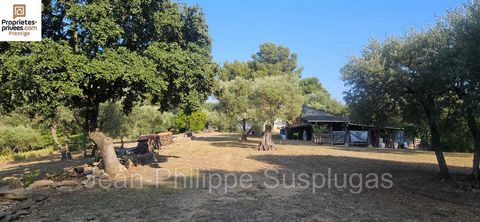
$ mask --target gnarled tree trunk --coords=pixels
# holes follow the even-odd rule
[[[63,147],[60,143],[57,134],[57,124],[54,122],[53,122],[50,127],[52,137],[57,148],[61,154],[61,160],[70,159],[72,158],[66,138],[66,135],[64,135],[64,140],[65,144]],[[64,134],[66,134],[65,132]]]
[[[101,156],[103,160],[105,168],[105,172],[111,176],[113,178],[120,172],[124,171],[127,169],[122,165],[120,164],[119,160],[116,155],[114,148],[112,139],[106,136],[101,132],[93,132],[89,134],[90,137],[95,143],[98,147],[100,151]]]
[[[265,126],[265,130],[263,135],[262,140],[258,149],[260,151],[266,151],[275,150],[274,144],[272,140],[272,127],[270,124],[266,124]]]

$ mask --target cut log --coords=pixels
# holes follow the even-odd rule
[[[119,160],[115,152],[112,139],[106,136],[101,132],[92,132],[91,134],[90,132],[90,137],[95,143],[98,147],[103,161],[106,173],[107,173],[113,177],[115,177],[118,173],[126,170],[126,168],[122,165],[121,165]]]

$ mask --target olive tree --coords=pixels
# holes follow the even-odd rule
[[[255,108],[254,113],[255,119],[259,122],[264,123],[264,131],[261,144],[258,149],[265,151],[274,150],[274,144],[272,140],[272,132],[273,124],[276,119],[280,119],[291,120],[299,116],[304,102],[304,98],[298,83],[298,79],[296,77],[289,75],[280,75],[278,76],[270,76],[256,79],[253,83],[253,90],[251,102]]]

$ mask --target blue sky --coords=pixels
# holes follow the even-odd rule
[[[459,0],[310,0],[183,0],[187,5],[198,4],[203,8],[209,25],[209,32],[213,39],[213,55],[216,62],[223,64],[224,61],[243,60],[249,60],[252,54],[258,51],[258,46],[263,43],[270,42],[286,46],[298,54],[298,65],[304,67],[302,77],[317,76],[335,99],[343,100],[344,85],[340,78],[339,70],[351,55],[358,55],[368,40],[374,37],[381,40],[390,35],[399,35],[411,28],[425,28],[434,23],[437,17],[445,14],[446,10],[461,6],[465,1]]]

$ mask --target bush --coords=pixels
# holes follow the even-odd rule
[[[213,127],[222,132],[234,132],[238,130],[237,126],[237,122],[232,118],[230,118],[225,114],[221,112],[217,111],[210,111],[206,110],[208,111],[204,111],[207,116],[208,121]]]
[[[119,138],[126,137],[132,139],[134,139],[141,135],[142,135],[167,131],[173,127],[173,120],[174,114],[167,112],[160,112],[157,107],[149,105],[137,106],[133,108],[131,113],[127,116],[123,113],[121,103],[109,103],[102,104],[99,117],[100,128],[109,136],[113,138]]]
[[[45,145],[38,141],[44,141],[41,139],[41,135],[39,131],[32,128],[19,125],[21,126],[0,126],[0,144],[1,154],[9,151],[18,152],[32,150],[41,148]]]
[[[164,132],[170,130],[173,126],[173,120],[174,114],[167,112],[159,112],[158,107],[147,105],[149,106],[143,106],[135,107],[132,112],[128,117],[127,122],[127,134],[131,137],[137,137],[144,134]]]
[[[180,110],[174,118],[174,123],[178,131],[183,132],[190,130],[193,131],[199,131],[205,128],[206,122],[207,124],[208,119],[207,115],[203,112],[200,111],[196,111],[190,114],[191,115],[187,115],[182,111],[184,110]]]

